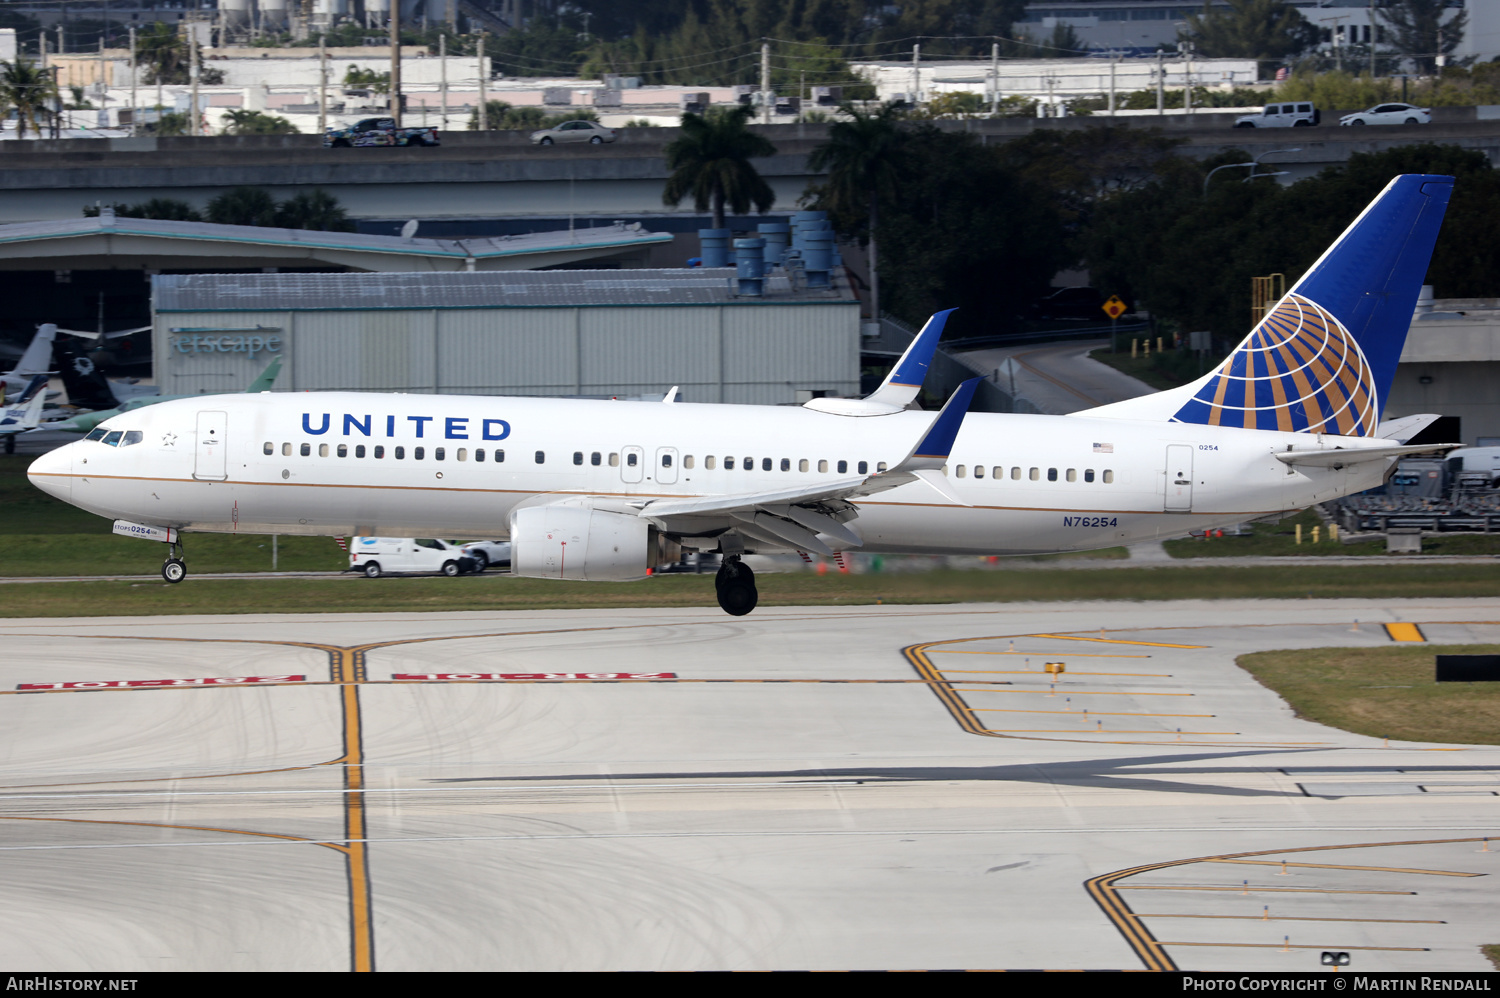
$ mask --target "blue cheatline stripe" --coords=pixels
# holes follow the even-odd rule
[[[914,456],[932,458],[946,458],[951,452],[953,444],[968,410],[980,378],[964,381],[955,391],[915,451]]]

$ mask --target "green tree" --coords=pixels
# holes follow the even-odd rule
[[[841,108],[848,117],[829,126],[827,142],[813,149],[808,160],[809,171],[827,174],[827,181],[813,192],[813,203],[830,213],[838,230],[857,235],[868,244],[872,320],[880,320],[877,238],[880,202],[896,198],[898,181],[906,154],[900,122],[901,114],[891,103],[870,114],[848,103]]]
[[[115,202],[112,206],[117,217],[181,221],[202,221],[201,215],[186,202],[173,199],[156,198],[133,206]],[[82,213],[86,217],[98,217],[100,213],[99,206],[85,206]]]
[[[335,197],[320,188],[307,192],[300,193],[277,206],[274,224],[286,228],[332,231],[354,231],[355,226],[347,217],[347,213]]]
[[[213,223],[235,225],[272,226],[277,224],[277,205],[269,193],[262,188],[250,187],[238,187],[212,198],[206,205],[206,220]]]
[[[43,125],[54,115],[52,109],[58,96],[54,74],[42,69],[32,62],[19,58],[12,62],[0,62],[0,104],[15,111],[17,118],[18,138],[25,139],[28,124],[39,136]]]
[[[491,130],[500,130],[510,127],[504,124],[507,113],[512,110],[512,105],[505,101],[489,99],[485,102],[486,120],[486,129]],[[479,120],[478,107],[471,111],[467,130],[479,130]]]
[[[775,194],[751,163],[750,159],[775,155],[775,146],[764,137],[748,130],[746,125],[753,109],[742,106],[731,109],[710,108],[704,115],[684,114],[681,119],[681,135],[664,148],[667,165],[672,171],[663,193],[663,203],[674,207],[691,194],[697,211],[712,210],[714,228],[724,228],[724,210],[726,203],[737,215],[747,212],[752,205],[762,214],[774,204]]]
[[[191,55],[186,41],[173,25],[158,21],[137,33],[136,47],[138,64],[146,68],[145,82],[152,84],[189,84]]]
[[[1299,53],[1316,42],[1317,30],[1295,7],[1283,0],[1227,0],[1228,7],[1205,4],[1202,13],[1187,15],[1187,28],[1182,37],[1193,42],[1198,55],[1209,58],[1235,58],[1267,61],[1282,60]]]
[[[1379,18],[1388,29],[1389,42],[1395,51],[1413,59],[1420,74],[1431,74],[1435,71],[1437,54],[1451,55],[1461,40],[1467,25],[1467,10],[1460,10],[1451,17],[1446,17],[1452,9],[1447,0],[1386,0],[1377,7]]]
[[[381,73],[370,69],[364,69],[352,64],[347,67],[343,82],[343,86],[369,89],[373,94],[385,95],[389,93],[390,87],[390,72]]]
[[[191,122],[189,112],[162,112],[156,122],[149,122],[143,125],[142,129],[146,134],[158,136],[185,136],[189,134]]]
[[[226,123],[221,134],[230,135],[275,134],[298,134],[299,130],[292,122],[280,116],[272,115],[258,110],[234,109],[225,112]]]

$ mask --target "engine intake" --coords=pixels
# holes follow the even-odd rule
[[[516,576],[591,581],[627,581],[645,578],[655,558],[650,526],[645,519],[629,514],[596,509],[586,501],[533,506],[514,510],[510,515],[511,571]]]

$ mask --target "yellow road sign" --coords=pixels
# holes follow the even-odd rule
[[[1117,319],[1128,310],[1123,301],[1117,296],[1112,296],[1103,304],[1102,308],[1111,319]]]

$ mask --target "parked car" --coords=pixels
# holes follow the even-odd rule
[[[1092,287],[1076,286],[1059,289],[1033,303],[1027,310],[1027,318],[1043,321],[1062,320],[1088,320],[1096,322],[1107,322],[1107,315],[1101,310],[1106,298],[1102,293]]]
[[[461,550],[464,554],[475,559],[479,566],[478,570],[482,571],[491,566],[500,567],[509,567],[511,559],[511,544],[507,541],[472,541],[462,545]]]
[[[1310,102],[1295,102],[1266,105],[1262,113],[1241,116],[1235,119],[1233,127],[1240,128],[1309,127],[1319,124],[1321,120],[1321,112]]]
[[[590,120],[572,120],[562,122],[554,127],[533,132],[530,137],[532,144],[547,145],[558,143],[584,143],[597,144],[616,141],[616,131]]]
[[[1429,124],[1431,120],[1431,110],[1404,103],[1387,103],[1374,106],[1369,109],[1342,117],[1338,123],[1342,126],[1394,124]]]
[[[349,571],[360,571],[369,578],[377,578],[384,574],[433,572],[448,576],[481,571],[479,562],[456,546],[443,540],[427,538],[395,538],[358,536],[351,539]]]
[[[325,134],[323,143],[325,147],[440,146],[438,128],[432,127],[398,128],[392,117],[378,117],[361,120],[349,128],[329,128]]]

